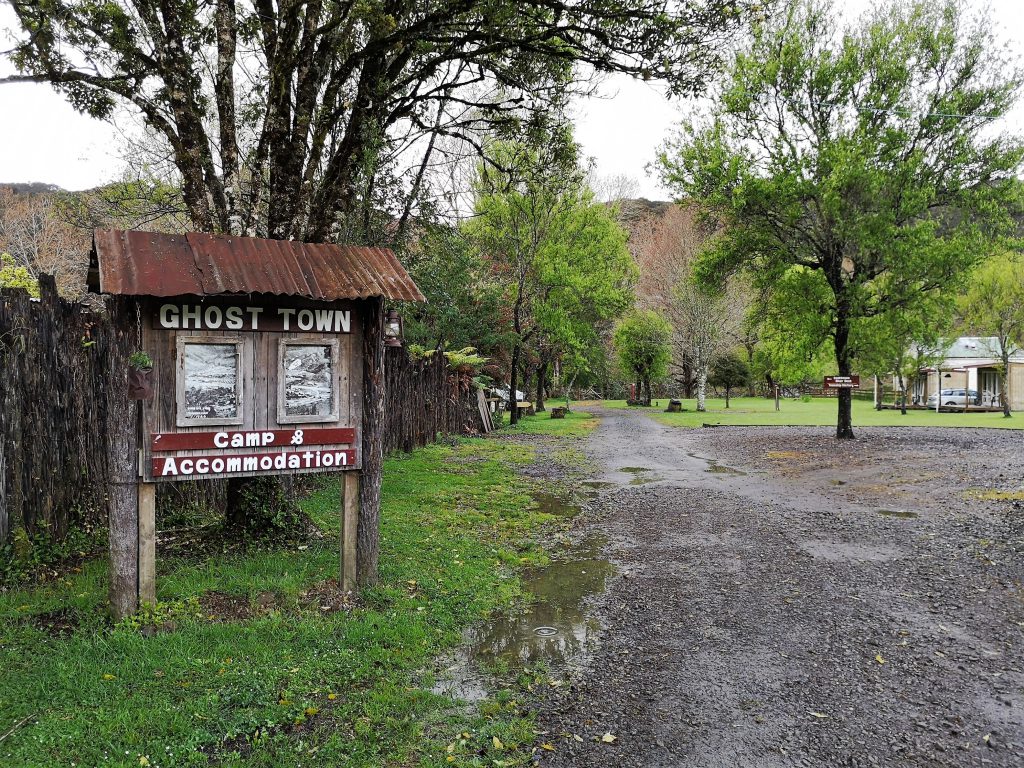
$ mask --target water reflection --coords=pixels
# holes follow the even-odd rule
[[[525,613],[500,614],[473,631],[470,636],[470,657],[478,663],[488,665],[501,661],[511,664],[532,664],[543,661],[554,668],[578,656],[593,644],[600,624],[587,614],[584,607],[585,599],[604,590],[606,579],[614,573],[615,567],[599,553],[606,540],[603,536],[593,536],[558,553],[558,560],[544,567],[532,569],[523,575],[524,588],[537,599]]]

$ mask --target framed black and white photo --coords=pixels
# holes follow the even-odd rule
[[[337,339],[312,341],[296,340],[282,340],[279,345],[278,390],[278,423],[333,422],[338,420],[339,404],[339,395],[337,391],[339,346]]]
[[[233,425],[242,424],[242,381],[241,370],[242,340],[220,337],[177,337],[177,426]]]

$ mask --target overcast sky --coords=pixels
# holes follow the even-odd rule
[[[0,182],[47,182],[72,190],[92,187],[116,179],[122,168],[118,149],[122,142],[117,126],[80,115],[48,86],[29,84],[0,85]],[[656,150],[688,105],[668,101],[657,84],[637,82],[625,77],[609,78],[602,88],[603,98],[575,104],[577,136],[587,155],[595,158],[597,174],[605,176],[620,174],[636,178],[641,194],[652,199],[666,199],[670,196],[644,168],[653,160]],[[970,0],[975,7],[990,6],[1000,35],[1024,56],[1024,0]],[[5,48],[14,17],[9,5],[0,0],[0,50]],[[842,6],[854,13],[870,5],[869,0],[846,0]],[[1017,130],[1024,121],[1024,105],[1019,105],[1010,118]],[[10,73],[1,63],[0,74]]]

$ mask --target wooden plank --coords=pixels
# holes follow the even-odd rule
[[[384,318],[382,298],[369,298],[364,303],[365,309],[360,312],[362,341],[362,410],[360,499],[357,541],[357,580],[360,586],[371,586],[378,580],[380,495],[382,475],[385,383],[384,378]]]
[[[280,430],[245,430],[241,431],[161,433],[151,434],[150,444],[153,452],[162,452],[183,450],[220,449],[231,447],[267,447],[350,444],[354,443],[356,432],[352,427],[342,428],[304,428]],[[226,435],[222,440],[223,444],[219,445],[215,441],[217,435]],[[293,442],[298,431],[302,433],[298,443]],[[240,436],[241,445],[235,445],[235,436]],[[272,438],[266,443],[267,435]]]
[[[284,449],[272,452],[241,454],[236,453],[177,457],[157,457],[152,459],[151,471],[153,479],[183,479],[195,476],[204,477],[240,476],[260,474],[287,474],[298,470],[317,471],[335,471],[353,467],[356,462],[356,449],[338,449],[314,450],[297,447]]]
[[[355,589],[357,576],[357,538],[360,500],[359,496],[360,474],[356,472],[347,472],[338,480],[341,493],[341,517],[340,555],[341,563],[340,579],[343,592],[349,592]]]
[[[138,554],[139,603],[156,603],[156,485],[148,482],[139,482],[138,487]]]

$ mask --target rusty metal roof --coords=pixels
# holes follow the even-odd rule
[[[305,243],[198,233],[175,235],[138,231],[94,230],[94,256],[98,270],[98,291],[109,294],[165,297],[185,295],[210,295],[255,293],[305,297],[317,300],[355,299],[381,296],[392,300],[425,301],[424,297],[392,251],[380,248]]]

